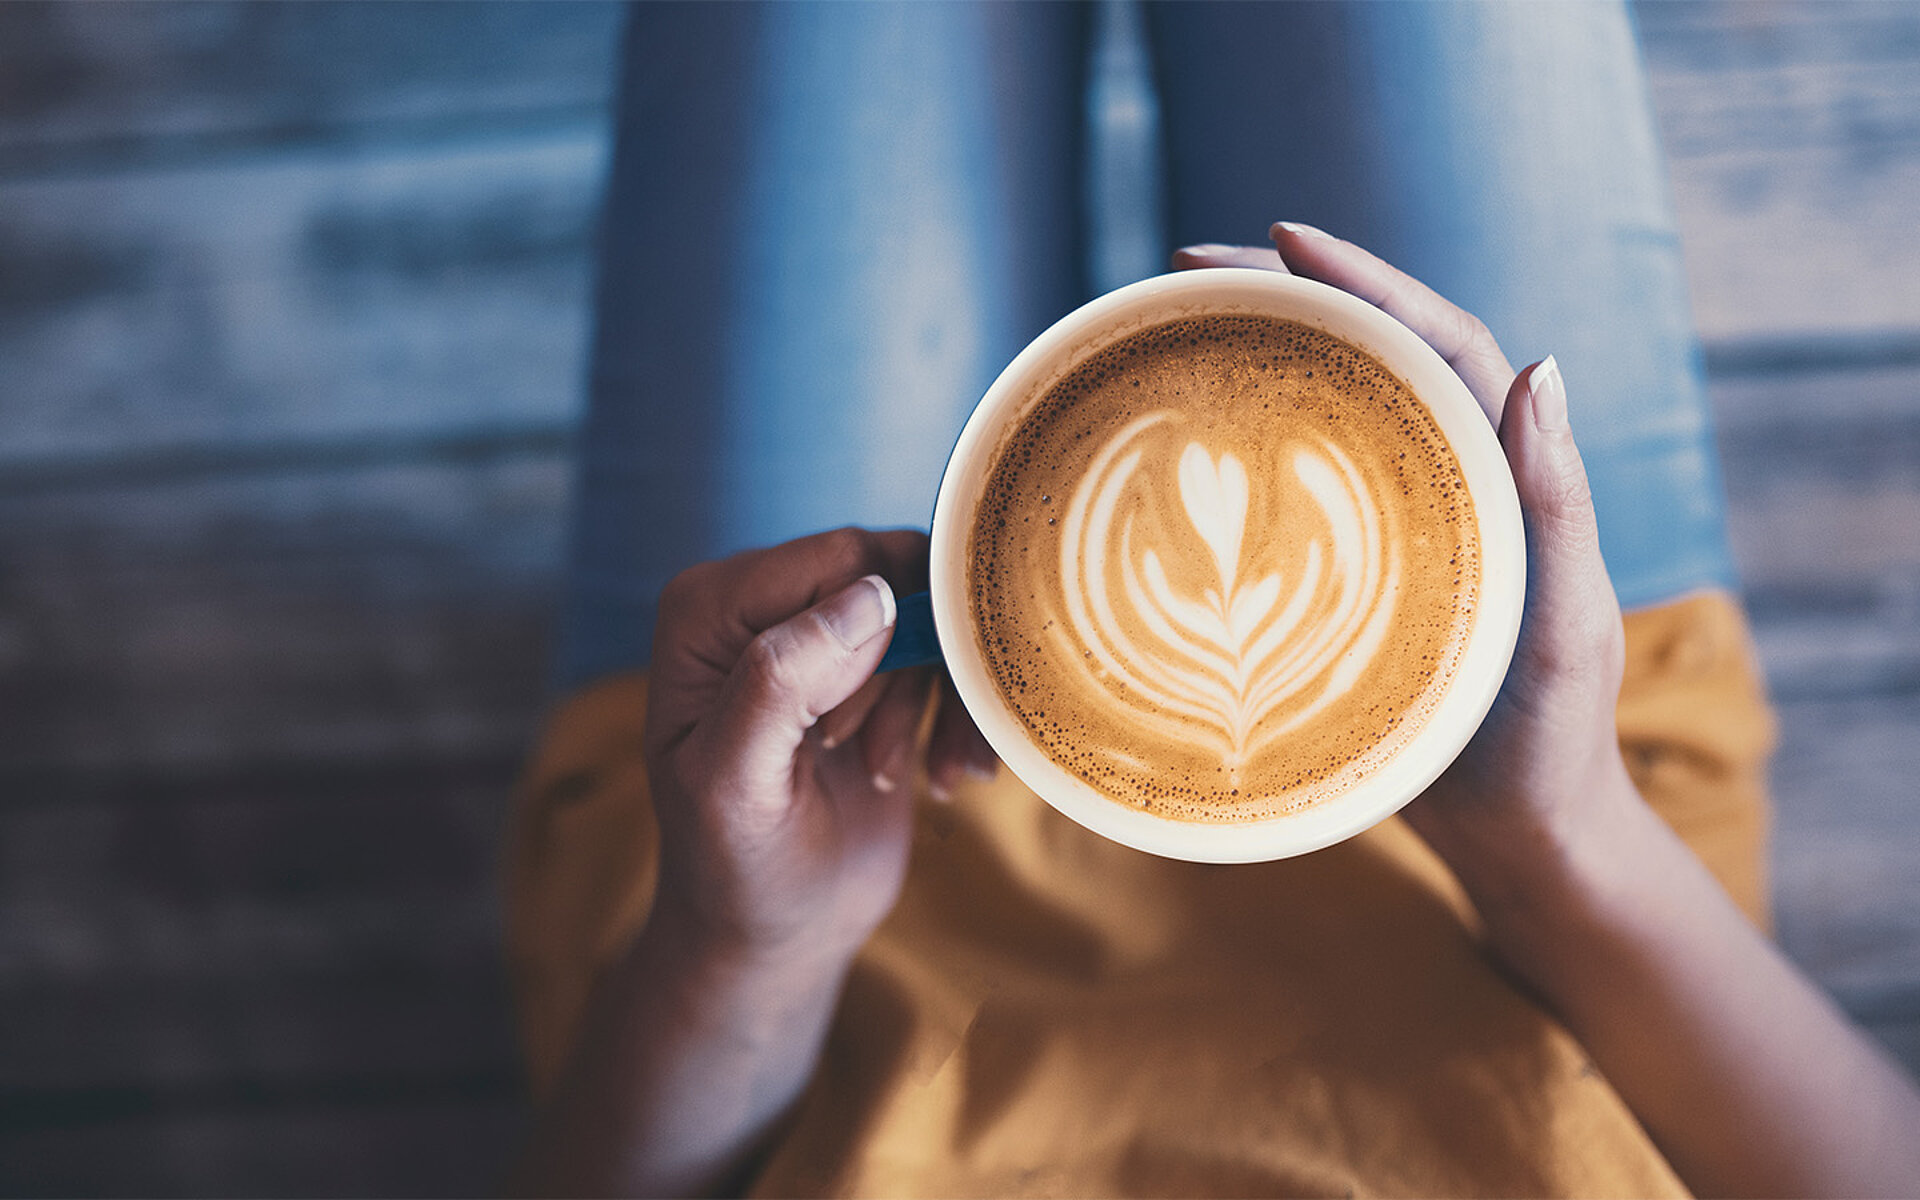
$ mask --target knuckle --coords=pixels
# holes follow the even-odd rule
[[[1603,677],[1611,682],[1616,689],[1624,675],[1626,663],[1626,644],[1623,624],[1616,613],[1615,619],[1602,639],[1599,660],[1604,673]]]
[[[652,640],[657,660],[663,648],[677,645],[683,641],[690,625],[702,608],[700,597],[704,590],[705,573],[701,567],[686,569],[675,576],[660,590]]]
[[[1477,316],[1463,309],[1449,305],[1453,314],[1451,333],[1453,340],[1451,351],[1445,356],[1456,365],[1467,364],[1493,374],[1506,376],[1504,355],[1488,326]]]
[[[1624,668],[1624,639],[1610,633],[1607,625],[1596,622],[1581,630],[1575,636],[1583,649],[1571,673],[1586,686],[1597,692],[1604,692],[1610,687],[1616,690]]]
[[[705,562],[683,569],[672,577],[662,589],[659,604],[660,611],[663,615],[679,613],[697,604],[714,569],[714,564]]]
[[[785,626],[775,626],[757,635],[747,646],[739,661],[742,685],[752,702],[760,704],[782,704],[799,693],[802,679],[801,664],[801,648],[793,632]]]
[[[1491,330],[1481,318],[1455,306],[1458,322],[1458,330],[1462,345],[1473,352],[1481,354],[1499,354],[1498,346]]]
[[[1583,647],[1585,656],[1597,662],[1604,662],[1612,656],[1617,649],[1624,649],[1624,634],[1622,620],[1616,606],[1597,604],[1585,606],[1574,631],[1574,639]]]
[[[1375,306],[1397,316],[1406,310],[1412,293],[1410,287],[1413,281],[1409,277],[1394,271],[1380,290],[1378,297],[1374,302]]]
[[[1547,498],[1551,515],[1558,533],[1578,535],[1583,541],[1593,524],[1593,502],[1590,482],[1585,471],[1559,471],[1550,483]]]
[[[878,559],[878,546],[876,536],[867,529],[851,525],[834,529],[823,535],[824,541],[823,567],[834,577],[853,576],[864,573]]]
[[[1585,688],[1599,689],[1610,680],[1617,683],[1624,668],[1625,649],[1624,626],[1617,603],[1611,602],[1610,595],[1606,603],[1583,603],[1554,621],[1556,627],[1535,641],[1532,665],[1546,677],[1567,680]]]

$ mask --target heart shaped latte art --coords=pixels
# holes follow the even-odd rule
[[[1314,435],[1277,448],[1251,471],[1237,454],[1188,440],[1173,463],[1161,447],[1177,414],[1154,411],[1129,423],[1101,446],[1067,506],[1060,548],[1067,630],[1089,668],[1129,703],[1132,719],[1166,737],[1212,737],[1230,777],[1276,739],[1306,723],[1343,695],[1377,655],[1391,623],[1400,564],[1383,533],[1375,501],[1354,461],[1335,443]],[[1274,510],[1256,502],[1255,486],[1285,486],[1292,507],[1278,513],[1287,537],[1248,536],[1249,513]],[[1143,506],[1177,501],[1182,512],[1148,521]],[[1290,545],[1289,563],[1261,561],[1257,548]],[[1205,564],[1198,587],[1192,567],[1179,573],[1188,586],[1177,586],[1168,563]]]

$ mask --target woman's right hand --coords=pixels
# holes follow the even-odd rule
[[[928,700],[933,673],[921,670],[874,676],[894,627],[895,594],[925,587],[928,538],[920,532],[841,529],[691,568],[672,581],[660,599],[644,746],[660,833],[661,873],[653,920],[671,922],[705,946],[740,956],[843,966],[891,907],[902,885],[911,825],[910,751]],[[928,755],[928,776],[938,790],[969,768],[990,769],[992,755],[960,704],[944,697]]]
[[[599,980],[560,1078],[540,1113],[513,1185],[531,1194],[712,1194],[739,1184],[810,1078],[852,957],[896,900],[906,868],[912,816],[910,758],[934,675],[926,670],[874,676],[894,624],[894,591],[925,586],[926,535],[845,529],[691,568],[675,579],[661,596],[643,745],[659,833],[660,868],[652,913],[630,949]],[[995,760],[951,692],[944,694],[925,760],[929,783],[939,793],[970,767],[987,770]]]
[[[1920,1095],[1901,1071],[1753,927],[1685,844],[1638,795],[1620,757],[1613,712],[1622,676],[1622,619],[1601,556],[1585,471],[1569,430],[1564,385],[1549,361],[1516,374],[1481,322],[1357,246],[1308,227],[1282,224],[1273,229],[1277,251],[1206,245],[1179,252],[1179,266],[1237,265],[1284,269],[1342,288],[1399,318],[1447,359],[1493,420],[1513,473],[1527,529],[1528,593],[1520,638],[1505,686],[1472,743],[1405,816],[1450,866],[1479,908],[1489,945],[1567,1025],[1696,1194],[1915,1195],[1920,1181]]]
[[[1404,816],[1461,877],[1483,909],[1491,903],[1528,903],[1527,889],[1594,823],[1611,815],[1600,810],[1640,805],[1620,755],[1614,712],[1622,679],[1624,648],[1621,611],[1602,559],[1587,473],[1568,424],[1566,387],[1552,358],[1516,373],[1485,323],[1363,248],[1307,226],[1281,222],[1272,228],[1275,250],[1210,245],[1185,248],[1175,255],[1176,267],[1243,266],[1287,272],[1337,287],[1382,309],[1428,343],[1452,368],[1490,418],[1511,469],[1526,529],[1527,593],[1518,644],[1501,692],[1472,741],[1431,789],[1404,810]]]

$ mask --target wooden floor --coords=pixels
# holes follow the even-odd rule
[[[1860,1021],[1920,1070],[1920,235],[1920,4],[1643,4],[1636,9],[1668,152],[1722,449],[1732,540],[1781,725],[1776,765],[1775,901],[1781,941]]]
[[[0,808],[0,1194],[470,1194],[488,1189],[522,1112],[498,949],[495,877],[504,799],[540,705],[555,593],[618,10],[604,5],[74,5],[0,4]],[[1920,1068],[1920,362],[1920,4],[1661,4],[1637,7],[1668,148],[1722,439],[1736,551],[1780,715],[1776,895],[1782,941],[1875,1034]]]
[[[499,948],[497,866],[504,801],[542,700],[585,339],[591,244],[620,11],[612,5],[164,4],[146,6],[0,5],[0,601],[0,1194],[372,1195],[489,1193],[524,1112]]]

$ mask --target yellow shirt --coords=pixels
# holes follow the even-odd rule
[[[1622,1101],[1556,1019],[1499,973],[1480,943],[1474,915],[1445,866],[1396,818],[1348,842],[1302,858],[1248,866],[1199,865],[1155,858],[1106,841],[1057,815],[1003,770],[996,782],[964,786],[947,806],[923,800],[902,900],[855,961],[820,1068],[753,1190],[762,1195],[1685,1195],[1685,1189]],[[644,924],[655,876],[655,836],[640,748],[644,677],[612,678],[568,700],[552,719],[516,804],[509,862],[509,950],[535,1089],[554,1077],[593,976]],[[1708,593],[1628,616],[1628,667],[1618,712],[1622,745],[1638,785],[1756,921],[1764,923],[1765,762],[1773,732],[1742,616],[1728,596]]]

